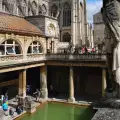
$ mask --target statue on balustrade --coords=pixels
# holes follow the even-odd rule
[[[117,88],[117,94],[120,99],[120,0],[103,0],[103,6],[101,10],[102,15],[103,17],[103,19],[105,26],[106,33],[111,37],[109,40],[106,40],[107,44],[107,49],[108,51],[105,51],[109,53],[109,51],[111,48],[112,50],[113,55],[112,70],[115,76],[114,79],[115,77]]]

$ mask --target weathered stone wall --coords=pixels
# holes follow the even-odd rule
[[[103,40],[104,42],[104,31],[105,27],[102,17],[101,13],[100,12],[98,13],[93,16],[94,24],[94,40],[95,44],[101,44],[102,42]]]

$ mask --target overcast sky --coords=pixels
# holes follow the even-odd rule
[[[98,12],[99,12],[102,6],[102,0],[87,0],[87,13],[88,21],[89,23],[93,23],[93,15]]]

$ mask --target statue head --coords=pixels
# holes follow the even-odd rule
[[[105,7],[107,3],[114,1],[112,0],[103,0],[103,7]]]

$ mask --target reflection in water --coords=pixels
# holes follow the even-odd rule
[[[68,120],[75,120],[74,117],[74,109],[75,107],[74,106],[70,108],[70,119]]]
[[[45,109],[44,114],[44,120],[49,120],[47,118],[48,114],[47,116],[48,110],[48,103],[47,105],[46,103],[45,107],[44,111]]]

